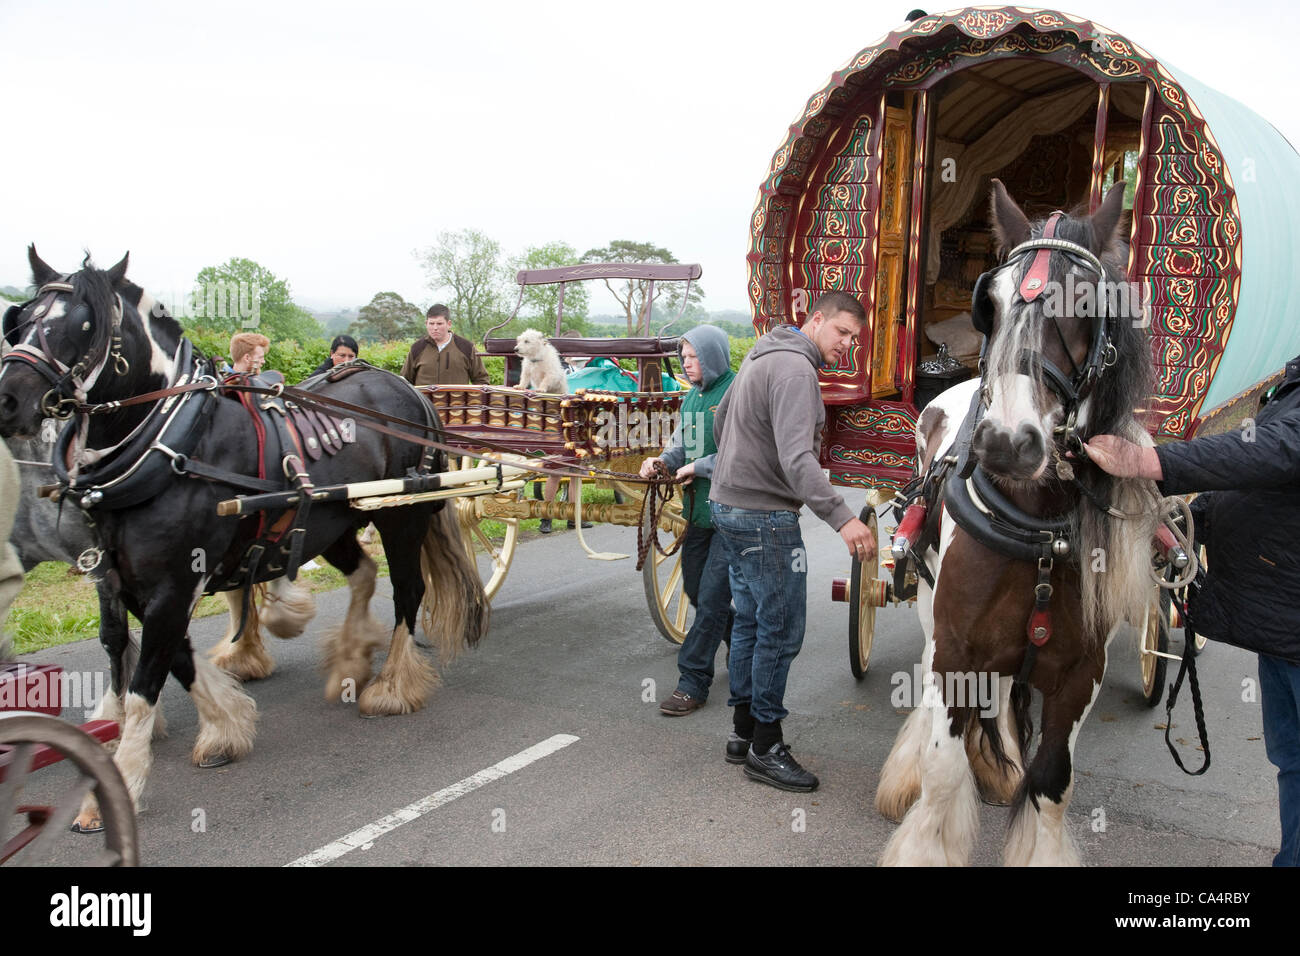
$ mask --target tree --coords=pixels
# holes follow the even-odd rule
[[[301,342],[320,337],[324,330],[310,313],[293,303],[288,283],[255,261],[243,258],[231,258],[225,264],[203,268],[196,277],[196,286],[189,304],[189,319],[187,325],[220,332],[259,331],[274,342],[291,340]]]
[[[371,342],[381,342],[419,338],[424,332],[424,312],[417,306],[408,302],[395,292],[380,292],[375,294],[370,303],[360,309],[356,320],[348,327],[348,331],[360,341]]]
[[[559,307],[560,285],[524,286],[520,313],[547,335],[554,335]],[[574,249],[565,242],[556,241],[526,249],[523,255],[511,260],[511,266],[515,271],[557,268],[580,264],[581,260]],[[565,285],[562,322],[564,330],[573,329],[585,335],[589,332],[587,318],[589,303],[589,292],[585,282],[572,282]]]
[[[451,292],[448,303],[452,312],[453,330],[471,340],[478,340],[487,329],[502,320],[506,271],[501,264],[499,244],[477,230],[466,229],[459,232],[440,232],[436,244],[416,255],[428,278],[428,287],[437,294]]]
[[[584,261],[594,262],[655,263],[671,264],[679,262],[668,249],[648,243],[625,240],[615,240],[605,247],[590,249],[583,256]],[[627,336],[634,335],[645,309],[645,301],[650,284],[648,280],[616,280],[617,286],[604,279],[606,286],[623,307],[627,324]],[[686,283],[676,282],[656,283],[654,303],[675,316],[681,305]],[[692,283],[688,302],[697,305],[704,299],[704,291],[699,285]]]

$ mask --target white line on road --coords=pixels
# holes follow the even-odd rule
[[[557,734],[492,766],[396,811],[329,844],[293,861],[286,865],[305,867],[325,865],[358,848],[364,848],[378,837],[420,817],[435,809],[579,741],[579,737],[566,734]]]

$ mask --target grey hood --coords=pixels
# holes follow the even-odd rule
[[[690,343],[695,350],[700,361],[702,380],[699,387],[701,391],[705,391],[726,371],[730,368],[730,344],[728,335],[716,326],[700,325],[680,335],[681,341]]]
[[[820,369],[824,363],[819,350],[809,337],[793,325],[781,325],[760,337],[746,358],[757,359],[774,352],[795,352],[806,357],[812,365],[814,370]]]

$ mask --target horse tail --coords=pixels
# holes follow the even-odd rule
[[[443,662],[453,659],[462,647],[474,647],[489,628],[490,608],[475,561],[464,545],[454,505],[444,504],[432,517],[422,545],[421,562],[425,586],[425,594],[422,610],[422,623],[426,634],[438,639]]]

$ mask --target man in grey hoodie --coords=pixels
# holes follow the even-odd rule
[[[875,558],[876,542],[868,527],[855,517],[822,470],[818,459],[825,414],[817,373],[822,364],[835,365],[848,352],[867,318],[859,301],[844,292],[831,292],[819,297],[803,327],[780,326],[762,337],[747,357],[714,418],[718,449],[711,489],[712,522],[727,550],[735,612],[729,666],[734,729],[725,749],[729,763],[744,760],[746,776],[785,790],[807,792],[819,786],[816,776],[800,766],[782,740],[781,720],[787,715],[783,700],[790,665],[802,647],[805,626],[807,557],[799,527],[798,511],[804,504],[840,534],[852,556],[865,563]]]

